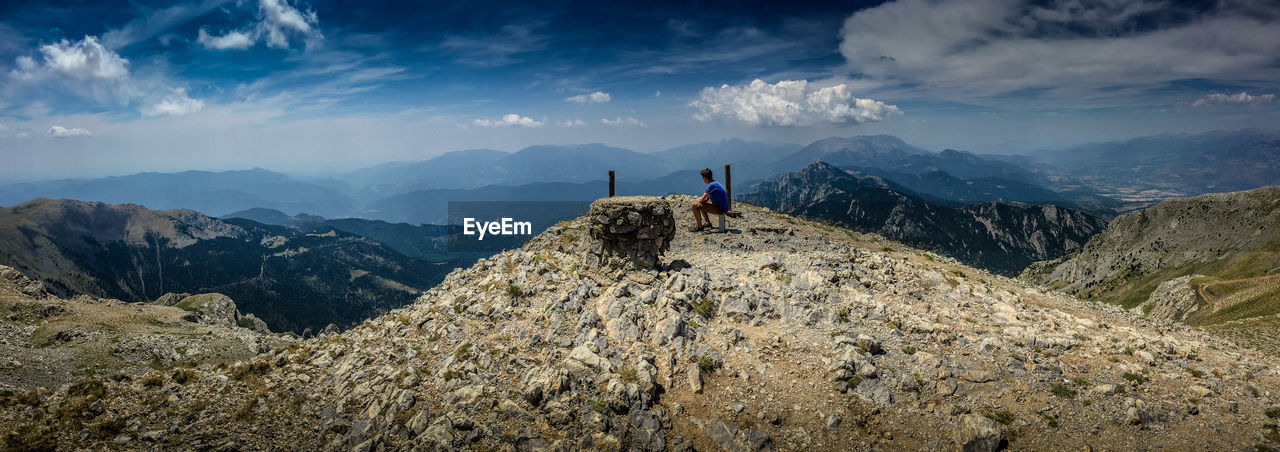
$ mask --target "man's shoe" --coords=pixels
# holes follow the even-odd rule
[[[701,227],[695,226],[691,226],[688,230],[688,232],[695,233],[702,231],[705,227],[706,226]]]

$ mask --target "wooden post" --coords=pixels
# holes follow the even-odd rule
[[[608,188],[609,191],[608,194],[609,197],[614,197],[615,193],[615,172],[612,170],[609,171]]]
[[[726,196],[729,202],[730,209],[731,207],[732,200],[731,193],[731,182],[730,165],[726,164],[724,170],[725,186]]]

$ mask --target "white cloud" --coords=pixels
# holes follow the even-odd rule
[[[39,49],[42,56],[42,62],[28,56],[19,56],[16,61],[17,68],[11,72],[11,76],[24,80],[35,80],[54,75],[59,75],[79,80],[120,80],[128,77],[128,61],[100,44],[95,36],[85,36],[82,40],[75,42],[64,40],[55,43],[43,45]]]
[[[558,122],[559,125],[566,127],[575,127],[586,126],[586,123],[580,119],[572,119]]]
[[[582,104],[589,103],[605,103],[611,101],[611,94],[601,91],[597,91],[592,93],[573,96],[565,98],[564,101],[569,102],[573,102]]]
[[[662,95],[662,94],[661,90],[656,90],[655,95],[653,96],[657,97],[661,97]]]
[[[723,85],[719,88],[707,87],[700,92],[699,98],[688,105],[699,110],[693,117],[701,122],[719,118],[733,120],[756,126],[804,126],[824,124],[849,124],[881,120],[890,115],[903,113],[898,107],[874,100],[855,98],[847,84],[837,84],[821,87],[803,80],[794,81],[784,80],[772,85],[758,79],[747,85],[739,86]]]
[[[1184,10],[1173,2],[1154,0],[1118,0],[1050,2],[1047,6],[1024,0],[902,0],[859,11],[847,19],[841,32],[840,50],[853,71],[871,78],[884,78],[953,98],[979,98],[1024,90],[1051,91],[1066,96],[1110,92],[1123,87],[1147,88],[1154,84],[1187,79],[1277,80],[1280,76],[1274,61],[1280,50],[1280,10],[1274,3],[1223,1],[1207,13]]]
[[[543,123],[528,117],[521,116],[513,113],[505,115],[500,120],[477,119],[473,121],[474,125],[485,127],[506,127],[510,126],[523,127],[541,127]]]
[[[59,138],[76,137],[91,136],[91,133],[87,130],[80,128],[67,128],[57,125],[52,125],[48,131],[48,135],[52,137]]]
[[[215,36],[209,35],[203,28],[198,31],[197,42],[206,48],[221,50],[233,49],[236,50],[243,50],[253,46],[256,38],[248,33],[237,31],[229,31],[221,36]]]
[[[612,120],[606,118],[602,118],[601,122],[606,125],[616,126],[627,125],[640,126],[642,127],[646,125],[641,121],[633,117],[629,117],[623,118],[619,117]]]
[[[186,93],[185,89],[180,88],[176,88],[159,102],[152,105],[142,110],[142,113],[147,116],[170,115],[184,115],[195,112],[203,108],[204,104],[202,100],[194,99],[190,98]]]
[[[1215,105],[1244,105],[1255,106],[1271,102],[1275,96],[1274,94],[1251,95],[1246,92],[1241,92],[1234,94],[1225,94],[1215,93],[1196,100],[1191,105],[1195,107],[1203,107]]]
[[[261,38],[269,48],[289,48],[292,39],[300,39],[309,47],[315,46],[323,40],[323,36],[318,27],[318,16],[314,10],[301,11],[286,0],[259,0],[258,21],[247,28],[229,31],[217,36],[211,34],[202,28],[198,32],[197,41],[206,48],[221,50],[242,50],[250,48]]]
[[[268,47],[285,48],[289,46],[288,34],[295,33],[304,37],[310,46],[311,40],[322,37],[316,28],[319,19],[314,11],[302,12],[288,4],[287,0],[261,0],[259,6],[262,17],[260,28],[265,35]]]

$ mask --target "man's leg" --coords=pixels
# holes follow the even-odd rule
[[[719,216],[720,212],[716,206],[712,203],[708,202],[700,209],[706,221],[706,224],[710,226],[714,226],[708,214],[715,214]]]
[[[695,201],[691,206],[694,217],[697,223],[697,228],[701,229],[703,224],[701,215],[700,214],[700,202]],[[709,225],[709,219],[708,222]]]

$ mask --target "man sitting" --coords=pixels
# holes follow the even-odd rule
[[[692,204],[692,209],[697,225],[689,231],[697,232],[711,226],[709,215],[719,215],[727,213],[730,207],[727,193],[724,187],[713,179],[712,171],[708,167],[700,172],[703,181],[706,185],[705,193]]]

